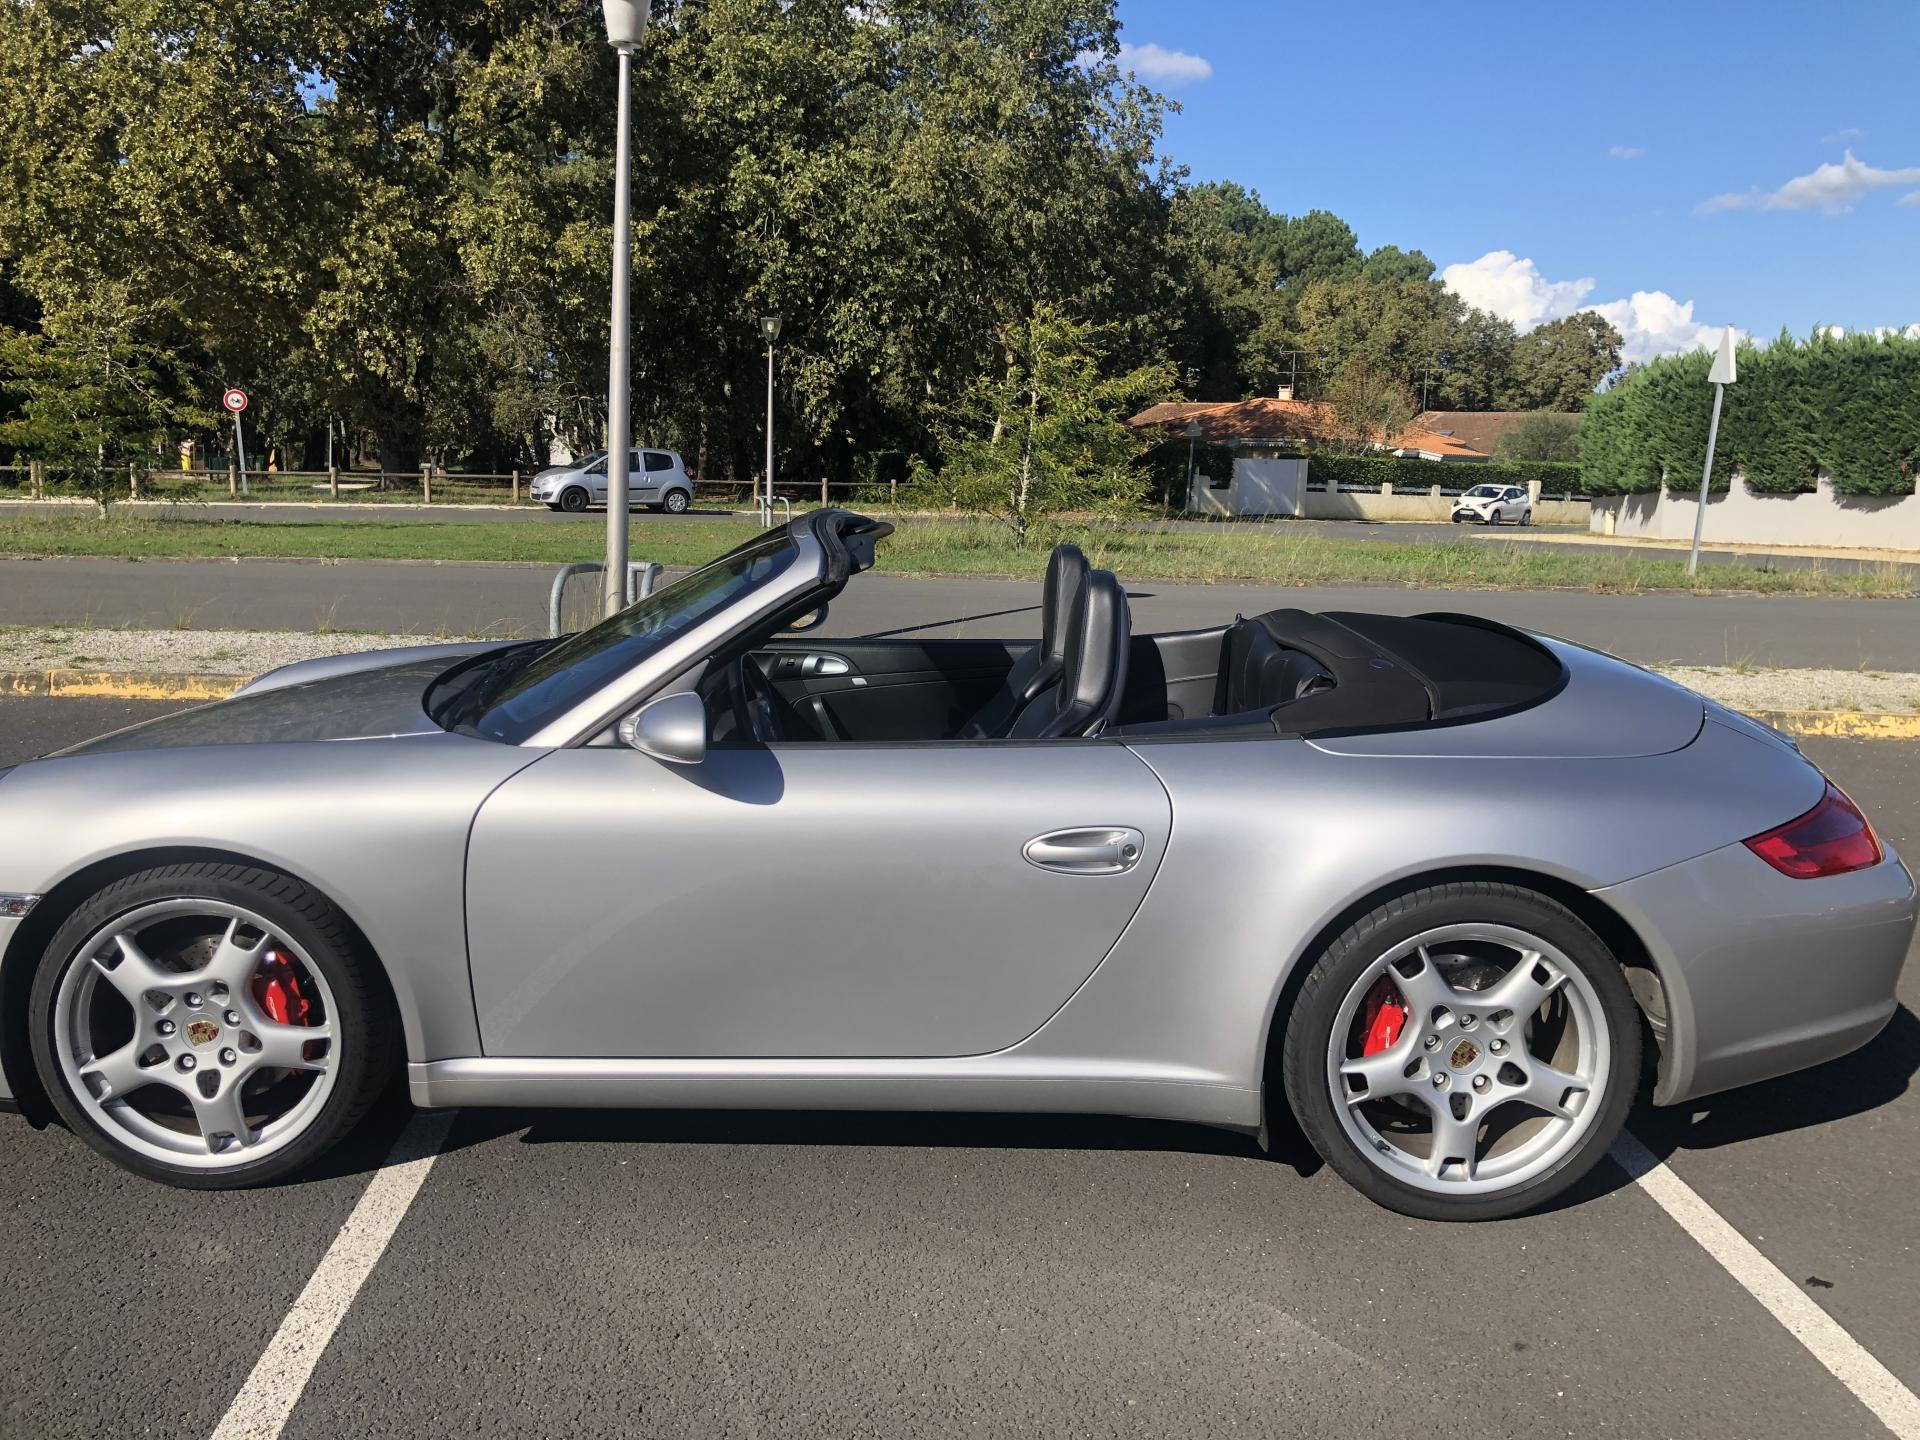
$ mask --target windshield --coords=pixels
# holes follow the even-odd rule
[[[588,630],[549,647],[518,652],[497,663],[496,672],[477,678],[454,703],[460,714],[439,721],[481,737],[513,744],[520,743],[671,642],[677,635],[726,608],[788,569],[799,553],[784,529],[766,532]]]
[[[1495,496],[1501,493],[1498,487],[1490,485],[1479,485],[1466,492],[1466,498],[1486,498]]]

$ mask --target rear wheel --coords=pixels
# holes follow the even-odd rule
[[[588,496],[586,491],[579,487],[572,487],[562,493],[559,503],[561,509],[570,513],[584,512],[588,504]]]
[[[1495,1219],[1540,1205],[1573,1184],[1606,1151],[1624,1123],[1639,1072],[1640,1020],[1621,968],[1596,935],[1565,907],[1533,892],[1502,884],[1475,882],[1432,887],[1389,902],[1358,920],[1315,962],[1288,1021],[1283,1057],[1286,1092],[1306,1134],[1329,1165],[1370,1198],[1401,1213],[1437,1220]]]
[[[394,1028],[372,966],[334,906],[286,876],[241,865],[192,863],[148,870],[112,884],[81,905],[57,931],[34,983],[30,1003],[34,1054],[41,1077],[62,1118],[93,1147],[136,1174],[191,1188],[226,1189],[277,1181],[304,1167],[333,1145],[363,1116],[389,1075],[395,1058]]]
[[[673,514],[684,514],[689,509],[690,499],[685,491],[675,490],[668,493],[664,501],[664,507],[667,512]]]

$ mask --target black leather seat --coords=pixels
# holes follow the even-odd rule
[[[1067,619],[1078,596],[1086,589],[1091,566],[1080,549],[1071,543],[1062,543],[1051,552],[1043,588],[1041,641],[1017,660],[998,692],[959,730],[960,739],[1003,738],[1023,709],[1045,690],[1057,685],[1065,664]]]
[[[1125,688],[1130,640],[1130,622],[1125,592],[1110,571],[1093,570],[1068,615],[1062,673],[1058,683],[1036,696],[1015,718],[1007,738],[1032,739],[1093,736],[1100,733],[1117,718]]]

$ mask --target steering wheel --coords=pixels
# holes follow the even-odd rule
[[[772,691],[765,676],[744,652],[726,667],[727,688],[738,732],[752,736],[757,743],[766,744],[787,738],[781,713],[785,706]]]

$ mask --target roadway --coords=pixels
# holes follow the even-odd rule
[[[451,636],[544,633],[552,568],[501,564],[0,558],[0,625],[345,630]],[[1920,671],[1920,601],[1673,593],[1609,594],[1569,591],[1449,591],[1380,586],[1318,587],[1196,585],[1129,583],[1136,630],[1199,628],[1285,606],[1412,613],[1438,609],[1477,613],[1613,651],[1635,661]],[[1021,637],[1038,634],[1038,561],[1035,581],[919,578],[872,574],[857,578],[834,608],[826,635],[885,633]]]
[[[1067,1117],[461,1112],[338,1327],[322,1323],[339,1269],[329,1258],[318,1298],[301,1294],[372,1183],[409,1114],[397,1100],[314,1177],[269,1192],[197,1194],[161,1189],[114,1170],[69,1135],[0,1116],[0,1435],[209,1436],[264,1355],[252,1398],[291,1405],[284,1435],[954,1436],[1440,1433],[1780,1437],[1883,1434],[1865,1407],[1619,1166],[1608,1160],[1559,1208],[1499,1225],[1444,1228],[1369,1207],[1283,1129],[1267,1155],[1248,1139],[1187,1126]],[[1632,1120],[1632,1131],[1760,1253],[1754,1264],[1840,1326],[1909,1389],[1920,1388],[1920,1252],[1911,1233],[1920,1177],[1920,970],[1910,962],[1895,1023],[1865,1051],[1808,1074]],[[1807,750],[1859,799],[1894,843],[1920,854],[1920,746],[1809,740]],[[0,701],[0,766],[167,707],[39,699]],[[370,1202],[355,1225],[380,1226],[383,1206]],[[298,1334],[273,1343],[290,1310]]]

